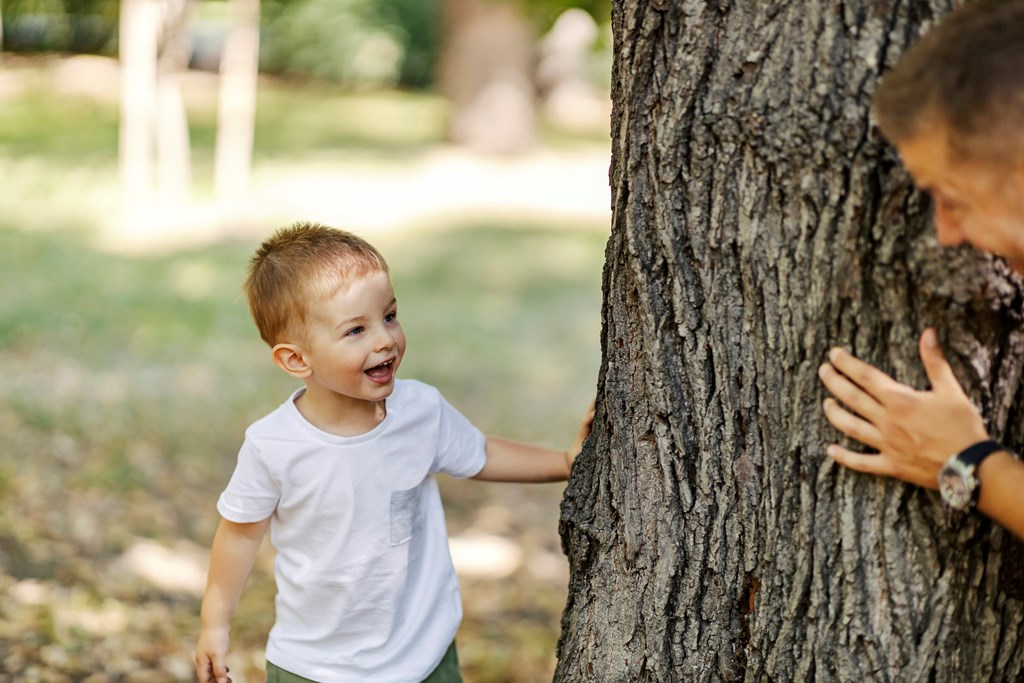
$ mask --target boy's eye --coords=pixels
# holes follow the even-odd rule
[[[396,312],[391,312],[385,315],[384,320],[388,323],[393,321],[397,319],[397,312],[395,311]]]
[[[349,330],[346,334],[346,336],[352,336],[357,335],[363,332],[364,328],[360,325]]]

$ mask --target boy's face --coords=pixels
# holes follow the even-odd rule
[[[393,392],[395,375],[406,348],[406,338],[397,317],[397,304],[390,276],[384,271],[374,271],[356,279],[348,286],[326,299],[312,302],[307,321],[305,339],[302,344],[303,354],[311,372],[306,379],[307,384],[316,383],[339,398],[375,402],[386,398]]]

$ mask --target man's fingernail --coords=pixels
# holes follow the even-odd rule
[[[839,348],[831,348],[828,353],[828,357],[831,361],[835,361],[839,354]]]
[[[930,328],[925,331],[924,340],[925,346],[929,348],[934,348],[938,346],[938,342],[937,335],[935,329]]]

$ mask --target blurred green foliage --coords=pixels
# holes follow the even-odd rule
[[[6,50],[54,51],[80,53],[110,53],[113,49],[118,20],[119,0],[3,0],[3,45]]]
[[[525,14],[532,19],[539,30],[545,31],[551,27],[560,14],[571,8],[580,8],[587,12],[600,24],[609,22],[611,14],[611,0],[518,0]]]
[[[385,87],[397,85],[416,88],[431,86],[442,44],[444,0],[261,0],[261,48],[260,67],[262,71],[339,84],[348,87]],[[116,55],[119,0],[3,0],[3,48],[14,52],[59,52]],[[200,0],[193,27],[194,59],[206,68],[212,68],[229,26],[226,0]],[[600,23],[606,23],[610,15],[610,0],[515,0],[541,32],[546,31],[563,11],[577,6],[589,12]]]
[[[431,82],[441,39],[441,3],[437,0],[264,0],[263,7],[261,56],[261,69],[266,72],[302,76],[352,87],[401,85],[423,87]]]

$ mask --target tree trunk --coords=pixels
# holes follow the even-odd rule
[[[191,178],[191,161],[188,124],[179,78],[189,62],[188,27],[192,0],[124,0],[120,6],[119,49],[121,75],[119,148],[124,222],[131,229],[150,227],[162,209],[188,203]]]
[[[160,21],[159,6],[151,0],[123,0],[120,7],[119,52],[121,75],[119,145],[120,169],[125,222],[133,224],[152,205],[155,170],[155,134],[157,103],[157,59]]]
[[[525,152],[535,143],[535,96],[532,78],[534,62],[532,29],[513,4],[488,0],[445,0],[446,39],[438,70],[440,86],[451,102],[449,134],[452,141],[480,153],[501,155]]]
[[[574,468],[563,505],[561,532],[572,570],[555,679],[562,681],[1003,681],[1024,680],[1024,586],[1020,543],[978,514],[947,516],[934,492],[844,470],[824,459],[825,445],[838,437],[819,409],[824,395],[815,372],[830,346],[842,345],[908,383],[926,386],[915,343],[923,326],[936,325],[957,375],[981,406],[996,437],[1020,448],[1024,338],[1020,326],[1023,289],[1002,262],[967,250],[941,250],[934,241],[927,204],[869,123],[869,103],[880,73],[952,3],[944,0],[863,0],[845,3],[621,0],[614,5],[613,223],[604,276],[603,355],[595,432]]]
[[[189,32],[194,0],[164,0],[162,37],[157,66],[157,110],[156,117],[157,183],[162,204],[166,206],[184,205],[189,201],[191,184],[191,155],[189,129],[181,81],[182,74],[187,71],[191,46]]]
[[[241,199],[248,190],[253,148],[258,71],[259,39],[259,0],[229,0],[232,10],[232,27],[223,48],[220,73],[221,82],[220,87],[215,158],[215,191],[219,199],[233,201]]]

